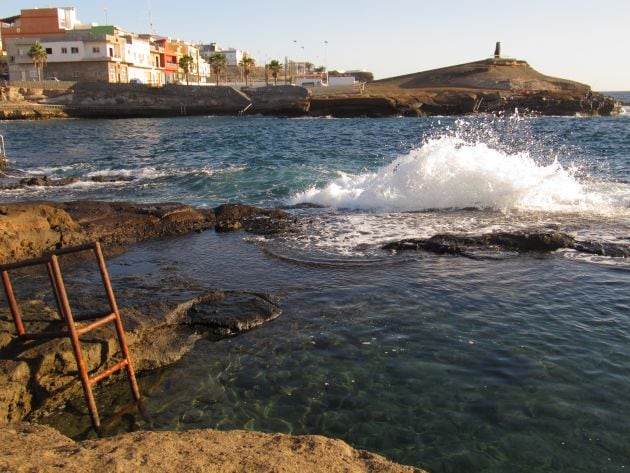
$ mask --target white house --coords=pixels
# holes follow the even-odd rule
[[[348,86],[355,85],[356,81],[354,76],[329,76],[328,81],[328,87]]]

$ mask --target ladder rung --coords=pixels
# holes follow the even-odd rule
[[[106,323],[116,319],[116,312],[112,312],[106,316],[100,319],[99,319],[92,323],[82,327],[76,330],[78,335],[82,335],[103,325]]]
[[[73,316],[73,320],[76,322],[99,319],[102,318],[110,316],[112,313],[111,309],[108,311],[103,312],[96,314],[89,314],[77,316]]]
[[[69,337],[69,332],[65,331],[61,331],[59,332],[52,332],[30,333],[25,333],[19,337],[26,340],[50,339],[65,337]]]
[[[125,367],[129,364],[129,360],[125,359],[108,369],[99,374],[89,378],[90,384],[94,384],[111,375]]]

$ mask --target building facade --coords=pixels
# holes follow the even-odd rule
[[[215,53],[219,53],[225,56],[227,62],[227,66],[238,66],[244,55],[247,54],[245,51],[238,50],[233,48],[223,49],[216,43],[209,43],[211,44],[201,45],[198,47],[203,58],[207,60],[211,55]]]
[[[179,60],[184,54],[194,58],[189,76],[197,83],[210,82],[210,67],[203,58],[198,48],[189,43],[151,35],[142,35],[126,32],[113,25],[102,26],[82,24],[76,20],[75,8],[46,8],[40,9],[21,10],[21,15],[11,18],[10,22],[0,23],[4,47],[6,51],[9,79],[20,81],[37,80],[37,71],[27,52],[38,41],[46,51],[47,59],[44,69],[44,78],[73,81],[132,82],[156,86],[183,81],[184,73],[179,67]]]

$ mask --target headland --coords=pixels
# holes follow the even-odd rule
[[[101,118],[154,117],[189,115],[224,115],[257,114],[283,116],[373,117],[459,115],[482,113],[512,113],[516,111],[524,114],[570,116],[606,116],[621,113],[621,104],[613,98],[592,91],[590,86],[569,80],[547,76],[535,70],[524,60],[504,58],[489,58],[484,60],[370,82],[357,89],[349,90],[332,87],[308,88],[287,85],[240,89],[224,86],[197,86],[171,85],[155,88],[139,84],[113,84],[93,82],[41,83],[12,83],[3,91],[0,106],[0,118],[9,119],[66,117]]]

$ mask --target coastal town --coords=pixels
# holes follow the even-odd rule
[[[202,85],[237,84],[249,85],[250,79],[267,84],[290,83],[297,85],[346,85],[355,83],[355,77],[337,72],[329,77],[325,65],[316,65],[305,59],[298,61],[289,57],[272,59],[263,64],[244,49],[223,48],[217,43],[198,44],[154,33],[134,33],[114,25],[100,25],[96,23],[83,23],[78,20],[78,13],[74,7],[50,7],[46,8],[23,9],[14,16],[0,19],[0,79],[15,81],[82,81],[142,84],[158,87],[170,84]],[[360,71],[354,71],[363,77],[371,78],[371,74]]]
[[[454,115],[513,112],[540,115],[613,115],[621,112],[621,104],[613,98],[592,91],[590,86],[575,81],[547,76],[533,69],[526,60],[502,56],[499,41],[489,57],[467,63],[377,80],[366,70],[328,71],[326,64],[315,64],[305,58],[286,57],[260,60],[243,49],[221,47],[218,42],[194,43],[154,33],[134,33],[117,26],[80,22],[75,7],[26,8],[10,17],[0,19],[0,79],[0,119],[87,118],[110,118],[203,115],[236,115],[253,114],[283,116],[377,117]]]
[[[629,464],[630,348],[630,100],[625,69],[608,45],[626,45],[614,32],[630,14],[630,2],[607,5],[605,21],[593,22],[593,12],[549,2],[523,9],[493,2],[335,2],[275,4],[267,2],[92,2],[73,0],[62,6],[32,0],[5,4],[0,13],[0,472],[212,472],[261,473],[593,472],[624,471]]]

